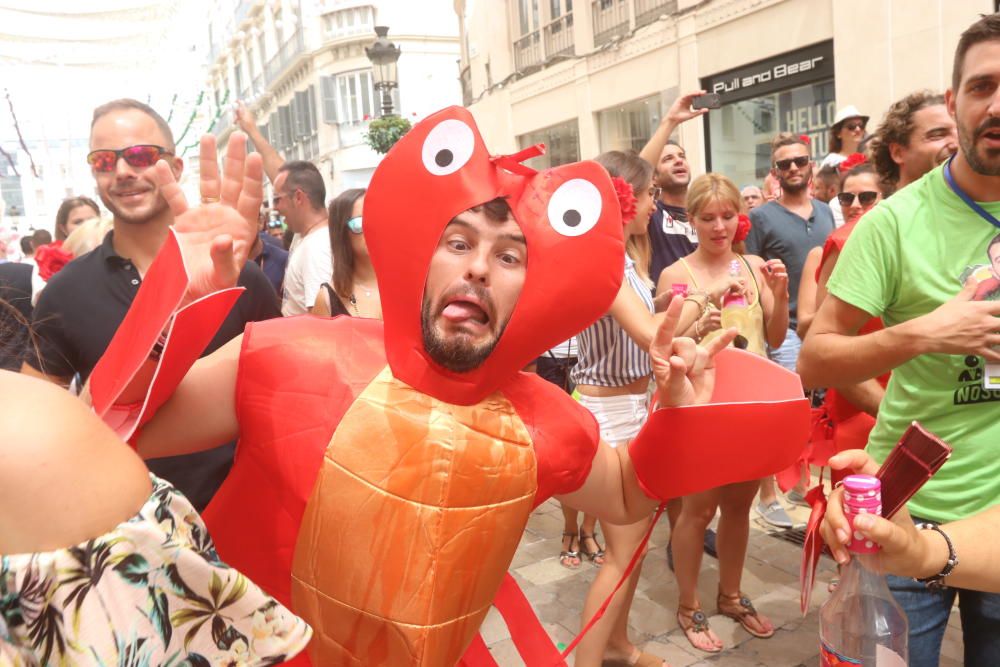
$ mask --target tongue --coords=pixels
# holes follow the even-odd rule
[[[451,320],[464,320],[471,319],[481,323],[487,320],[484,311],[479,307],[469,302],[456,301],[449,304],[443,309],[442,315]]]

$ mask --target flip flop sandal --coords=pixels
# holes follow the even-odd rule
[[[581,553],[591,561],[595,566],[599,567],[603,564],[603,560],[605,557],[605,551],[596,539],[597,535],[596,531],[592,534],[587,534],[581,531],[579,536],[580,538],[580,542],[579,546]],[[591,552],[586,547],[586,542],[588,539],[592,540],[598,548],[597,551]],[[598,558],[602,559],[602,562],[595,562]]]
[[[571,550],[574,540],[578,540],[578,535],[574,532],[564,532],[561,536],[571,538],[569,544],[569,550],[564,550],[559,553],[559,564],[568,569],[577,569],[581,563],[579,562],[580,556],[579,550]],[[574,563],[572,559],[576,559],[578,562]]]
[[[691,633],[700,634],[709,632],[710,628],[707,617],[701,609],[690,608],[682,605],[678,605],[677,620],[679,626],[694,649],[708,653],[721,653],[722,647],[705,648],[695,644],[691,637]],[[686,619],[692,624],[685,627],[685,623],[682,619]]]
[[[747,623],[747,619],[752,618],[759,620],[759,615],[749,598],[741,593],[737,598],[719,593],[717,600],[718,610],[719,614],[732,619],[739,623],[748,633],[758,638],[768,638],[774,635],[774,629],[766,633],[755,629]],[[740,611],[727,611],[722,607],[723,601],[727,602],[731,604],[735,603],[739,605]]]
[[[628,662],[629,667],[666,667],[667,663],[665,659],[655,655],[637,650],[637,651]]]

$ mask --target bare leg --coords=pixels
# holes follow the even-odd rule
[[[676,576],[679,590],[679,621],[684,629],[691,628],[686,634],[693,645],[702,650],[713,652],[718,651],[723,644],[712,630],[694,631],[692,627],[692,615],[701,608],[697,592],[697,585],[703,551],[705,530],[715,514],[720,495],[720,489],[714,489],[702,493],[686,496],[683,501],[681,512],[673,532],[672,543]]]
[[[719,599],[720,611],[740,613],[741,581],[749,535],[749,510],[759,486],[757,481],[743,482],[722,487],[719,499],[721,514],[719,522],[717,539],[720,569]],[[743,615],[743,623],[756,634],[768,634],[773,632],[773,626],[767,618],[759,614],[755,616]]]
[[[578,535],[579,530],[577,526],[578,511],[560,503],[561,510],[564,517],[564,529],[562,537],[562,553],[560,556],[560,563],[564,566],[572,569],[577,567],[582,563],[578,553],[579,549],[578,537],[573,537]],[[574,553],[578,555],[569,555]]]
[[[641,560],[632,573],[630,578],[615,595],[604,615],[581,641],[576,650],[575,663],[578,667],[600,667],[604,658],[629,659],[636,650],[624,633],[615,633],[619,625],[619,618],[623,618],[627,628],[627,617],[641,568]],[[582,613],[581,630],[608,596],[621,577],[647,529],[650,522],[647,518],[625,527],[601,522],[606,541],[606,559],[589,590]],[[616,643],[613,648],[608,644],[614,633]]]
[[[598,566],[602,566],[606,559],[605,555],[595,555],[591,558],[590,554],[598,554],[603,550],[597,540],[595,532],[597,521],[595,516],[585,514],[579,530],[580,534],[580,544],[581,554],[590,558],[593,563]]]
[[[775,479],[772,475],[761,479],[759,483],[760,502],[765,505],[768,505],[777,500],[777,496]]]

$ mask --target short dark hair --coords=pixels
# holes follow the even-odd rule
[[[791,145],[801,145],[809,149],[809,144],[799,135],[787,132],[780,132],[772,139],[771,146],[771,157],[773,162],[776,151],[783,147]]]
[[[841,184],[840,174],[835,166],[826,165],[819,169],[816,175],[817,180],[823,182],[828,187],[837,187],[838,191]]]
[[[19,242],[21,250],[25,255],[29,255],[35,251],[32,244],[32,238],[29,236],[24,236],[20,238]]]
[[[346,223],[351,219],[354,205],[366,192],[365,188],[347,189],[331,201],[328,210],[328,229],[330,238],[333,261],[333,271],[332,282],[335,293],[342,298],[349,298],[352,290],[355,258],[349,236],[351,233]]]
[[[285,184],[286,190],[301,189],[306,195],[313,209],[324,209],[326,196],[325,184],[321,174],[315,165],[307,161],[298,160],[286,162],[279,168],[278,173],[287,173]]]
[[[55,233],[56,240],[65,240],[68,235],[66,227],[69,215],[72,210],[81,206],[87,206],[94,210],[95,216],[100,216],[100,211],[97,204],[91,199],[85,196],[78,196],[65,199],[61,204],[57,212],[56,218]]]
[[[175,147],[173,134],[168,124],[164,118],[148,105],[130,98],[121,98],[101,105],[94,109],[91,126],[91,130],[100,118],[115,111],[132,110],[140,111],[153,119],[165,137],[167,144],[164,148],[174,151]]]
[[[964,66],[964,59],[969,49],[976,44],[987,41],[1000,41],[1000,13],[984,15],[963,32],[956,47],[953,63],[952,84],[952,90],[957,93],[960,85]]]
[[[513,214],[505,197],[498,197],[494,199],[479,205],[474,206],[467,210],[479,213],[480,212],[484,213],[488,220],[499,223],[504,222],[510,218]]]
[[[843,191],[844,184],[848,178],[864,174],[872,174],[877,176],[877,172],[875,168],[872,164],[866,162],[857,165],[848,170],[840,176],[840,191]],[[879,190],[882,190],[881,185]]]
[[[908,146],[914,127],[914,113],[930,106],[945,104],[943,95],[927,90],[920,90],[910,94],[892,104],[876,129],[869,146],[870,157],[884,185],[894,185],[898,182],[900,175],[899,165],[891,158],[891,144]]]
[[[52,234],[47,230],[43,229],[39,229],[34,231],[31,237],[31,243],[36,250],[38,247],[52,243]]]

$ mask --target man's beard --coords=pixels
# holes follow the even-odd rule
[[[961,149],[969,165],[976,173],[986,176],[1000,176],[1000,151],[992,150],[986,150],[986,156],[979,154],[976,147],[976,140],[987,131],[994,130],[1000,130],[1000,118],[989,118],[974,131],[971,137],[968,131],[962,124],[958,122],[958,132]]]
[[[164,210],[168,209],[168,205],[162,196],[158,195],[152,208],[147,212],[136,213],[125,211],[115,205],[114,200],[110,194],[106,197],[103,192],[99,192],[101,200],[112,214],[115,220],[128,224],[144,224],[157,217],[162,214]]]
[[[787,192],[793,194],[797,194],[803,192],[808,188],[810,179],[806,176],[801,183],[793,184],[789,183],[785,178],[778,178],[782,192]]]
[[[452,338],[446,338],[438,332],[434,325],[430,301],[425,294],[421,315],[421,327],[424,348],[433,361],[451,371],[461,373],[468,372],[482,365],[492,352],[501,338],[509,319],[502,324],[492,338],[482,343],[476,344],[471,343],[463,336],[457,335]],[[491,304],[488,294],[480,288],[474,288],[458,294],[472,292],[485,304]],[[447,294],[442,297],[443,301],[454,294]]]

